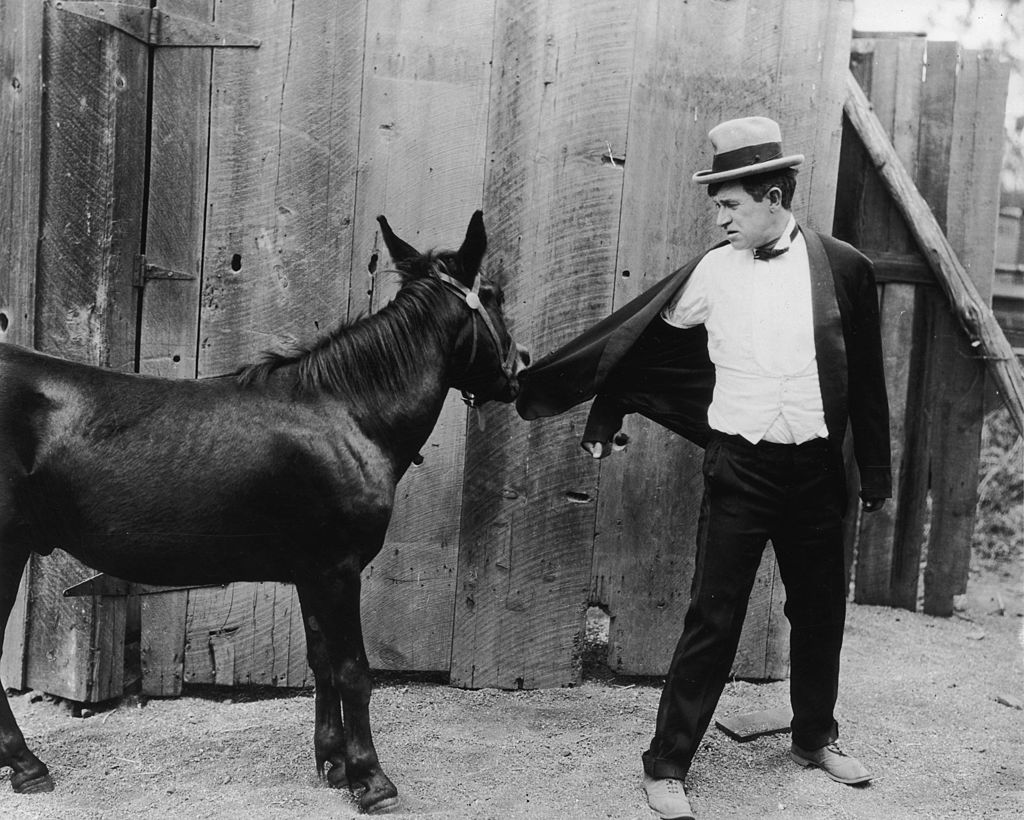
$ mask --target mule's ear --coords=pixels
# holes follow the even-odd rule
[[[380,225],[383,239],[390,255],[395,264],[397,265],[411,258],[420,256],[420,253],[413,247],[396,236],[392,230],[386,219],[382,214],[376,218]]]
[[[468,227],[466,236],[458,252],[458,256],[462,270],[470,279],[469,285],[475,278],[487,247],[487,240],[483,220],[482,211],[478,210],[472,216]]]

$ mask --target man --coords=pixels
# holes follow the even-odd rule
[[[644,784],[650,806],[663,818],[693,818],[683,783],[730,673],[755,575],[766,543],[772,541],[786,592],[785,610],[791,626],[792,759],[802,766],[816,766],[841,783],[858,784],[871,779],[864,766],[838,749],[835,715],[846,598],[842,527],[846,495],[842,443],[849,426],[859,469],[863,511],[875,512],[891,494],[888,416],[874,278],[870,262],[848,244],[797,226],[790,209],[800,155],[784,155],[778,123],[763,117],[748,117],[722,123],[708,133],[714,150],[713,168],[693,174],[694,181],[707,187],[726,239],[527,371],[517,408],[525,419],[554,414],[595,396],[582,444],[596,459],[609,455],[624,438],[619,432],[625,414],[638,411],[705,447],[705,476],[690,604],[661,698],[654,737],[643,756]]]

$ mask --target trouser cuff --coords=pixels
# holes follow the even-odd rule
[[[838,725],[834,722],[830,731],[826,732],[807,732],[801,733],[793,732],[792,737],[793,744],[806,751],[815,751],[824,747],[837,741],[839,736]]]
[[[687,771],[684,767],[672,761],[668,760],[653,758],[646,754],[643,755],[643,768],[646,775],[655,779],[672,778],[682,780],[686,777]]]

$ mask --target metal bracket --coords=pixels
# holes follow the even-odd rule
[[[122,597],[137,595],[155,594],[199,588],[216,587],[222,587],[226,585],[213,584],[162,586],[135,583],[111,576],[104,573],[99,573],[83,581],[68,588],[63,591],[63,597],[78,597],[99,596]]]
[[[137,288],[144,288],[146,282],[157,279],[164,280],[193,281],[197,279],[196,275],[187,272],[170,269],[148,263],[145,255],[139,255],[133,272],[132,285]]]
[[[259,39],[223,29],[216,24],[192,19],[155,8],[134,6],[123,3],[107,3],[88,0],[57,0],[53,3],[54,9],[105,23],[151,46],[168,47],[217,47],[258,48],[262,44]]]

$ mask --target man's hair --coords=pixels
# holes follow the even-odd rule
[[[744,177],[734,180],[727,180],[708,184],[708,193],[709,197],[715,197],[724,185],[734,182],[740,183],[745,191],[756,201],[761,202],[771,188],[776,187],[780,190],[782,207],[789,211],[795,190],[797,171],[793,168],[786,168],[777,171],[773,171]]]

